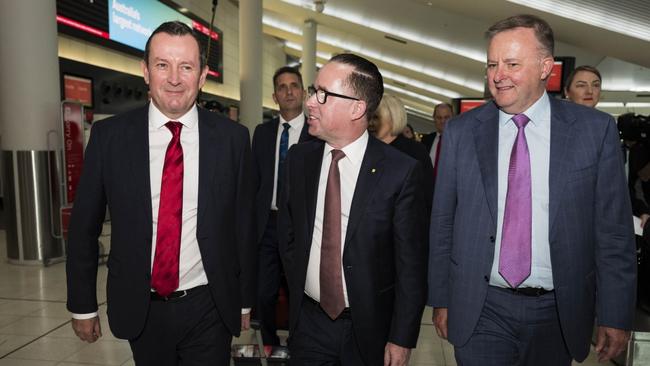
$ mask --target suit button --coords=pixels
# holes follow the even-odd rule
[[[495,237],[494,236],[490,236],[490,242],[494,243],[495,241]]]
[[[352,266],[350,265],[348,265],[346,266],[345,267],[346,270],[351,270],[352,268]]]

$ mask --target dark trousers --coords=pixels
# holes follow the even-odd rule
[[[258,296],[257,308],[255,310],[256,318],[260,321],[260,325],[263,342],[266,345],[280,345],[280,341],[277,335],[276,316],[276,307],[281,280],[282,268],[278,245],[277,222],[277,211],[270,211],[269,216],[265,230],[259,246]]]
[[[289,346],[291,357],[290,366],[361,366],[365,364],[362,358],[355,338],[349,309],[335,320],[330,319],[328,315],[324,312],[318,303],[305,296],[302,302],[299,319],[295,330],[292,334]]]
[[[166,301],[152,300],[143,332],[136,338],[129,341],[133,352],[134,360],[137,366],[196,366],[211,365],[220,366],[229,364],[230,354],[230,348],[232,337],[222,321],[217,311],[208,286],[198,288],[185,297]]]
[[[469,341],[461,347],[454,347],[458,366],[570,366],[571,359],[564,341],[560,327],[554,291],[540,296],[526,296],[514,293],[506,289],[502,289],[489,286],[487,294],[487,298],[477,325]]]

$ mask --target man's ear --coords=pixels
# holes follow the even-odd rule
[[[542,59],[542,70],[541,79],[544,80],[548,79],[552,71],[552,70],[554,63],[554,58],[551,56],[547,56]]]
[[[357,120],[363,118],[366,113],[367,107],[366,101],[360,100],[359,101],[355,101],[354,106],[352,112],[352,120]],[[368,121],[372,116],[367,116]]]
[[[144,80],[147,85],[149,85],[149,72],[147,63],[145,60],[141,60],[141,69],[143,74]]]

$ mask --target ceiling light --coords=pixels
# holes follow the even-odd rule
[[[380,52],[362,47],[361,45],[354,44],[348,41],[338,40],[340,39],[318,32],[317,41],[326,44],[351,52],[355,53],[390,64],[423,74],[428,76],[446,81],[475,91],[481,93],[485,90],[483,82],[472,81],[464,77],[453,75],[447,73],[416,62],[384,55]],[[283,21],[265,13],[263,16],[263,24],[294,34],[302,36],[302,28]],[[450,91],[446,93],[457,93]],[[440,92],[439,94],[448,95]]]
[[[364,15],[354,13],[347,9],[338,8],[333,4],[328,4],[327,8],[322,13],[354,24],[362,25],[365,27],[373,29],[377,31],[393,35],[410,41],[419,43],[425,46],[435,48],[480,62],[485,64],[486,58],[486,54],[484,50],[478,50],[461,47],[459,43],[451,43],[447,40],[439,39],[426,35],[420,34],[414,31],[407,31],[403,29],[403,23],[396,27],[394,23],[384,23],[380,21],[371,19]],[[282,0],[285,2],[297,6],[303,7],[304,2],[300,0]]]
[[[650,23],[648,17],[650,13],[650,6],[647,1],[635,1],[635,10],[630,6],[627,12],[618,1],[604,1],[582,0],[563,1],[553,0],[507,0],[510,2],[536,9],[541,11],[600,28],[646,41],[650,41]]]
[[[436,99],[424,96],[411,91],[388,84],[385,83],[384,86],[385,89],[391,90],[408,96],[414,98],[421,100],[432,106],[434,106],[441,103],[441,101]]]
[[[621,102],[599,102],[596,107],[601,108],[623,108],[625,107],[623,103]]]
[[[446,96],[450,98],[460,98],[461,96],[459,93],[430,84],[395,73],[391,71],[379,68],[379,70],[383,78],[393,80],[429,92]],[[298,51],[302,51],[302,46],[292,42],[284,42],[287,47]],[[317,52],[317,56],[322,59],[327,60],[331,59],[331,55],[323,52]]]

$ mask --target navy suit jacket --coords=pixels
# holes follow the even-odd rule
[[[549,188],[549,239],[554,287],[561,328],[570,353],[575,360],[582,361],[588,355],[595,315],[599,325],[629,330],[632,326],[635,305],[636,275],[636,259],[629,197],[627,192],[617,128],[611,116],[591,108],[551,98],[551,130]],[[473,332],[485,301],[494,255],[497,220],[498,109],[493,102],[462,114],[447,124],[437,181],[430,230],[430,296],[433,307],[448,307],[448,333],[450,342],[458,346],[465,344]]]
[[[68,309],[74,313],[89,313],[97,311],[96,289],[98,243],[107,204],[111,217],[111,248],[108,260],[107,297],[107,311],[111,330],[117,338],[132,339],[139,335],[144,325],[150,304],[152,243],[152,215],[149,159],[148,110],[147,106],[95,123],[87,146],[83,170],[74,203],[67,245],[67,261]],[[256,260],[256,248],[251,228],[253,216],[249,135],[247,129],[217,114],[199,108],[199,166],[197,228],[196,233],[203,264],[217,309],[225,325],[234,336],[240,334],[241,308],[252,307],[255,302]]]
[[[255,194],[257,241],[261,240],[263,234],[266,226],[273,196],[277,134],[279,123],[279,118],[277,117],[268,122],[257,125],[254,132],[252,143],[254,176],[255,178]],[[308,134],[309,126],[305,117],[305,122],[299,138],[299,143],[314,138]]]
[[[416,346],[426,295],[426,266],[428,250],[424,238],[426,234],[423,219],[424,205],[421,189],[421,168],[416,160],[370,136],[354,192],[346,234],[342,259],[354,332],[362,355],[368,365],[383,365],[384,348],[387,341],[409,348]],[[290,332],[294,331],[299,320],[313,231],[321,166],[325,143],[319,139],[292,146],[288,154],[279,215],[279,246],[290,290]]]
[[[421,142],[425,147],[428,154],[430,153],[432,146],[436,136],[437,136],[437,131],[436,133],[435,131],[431,133],[426,135],[422,138]]]

